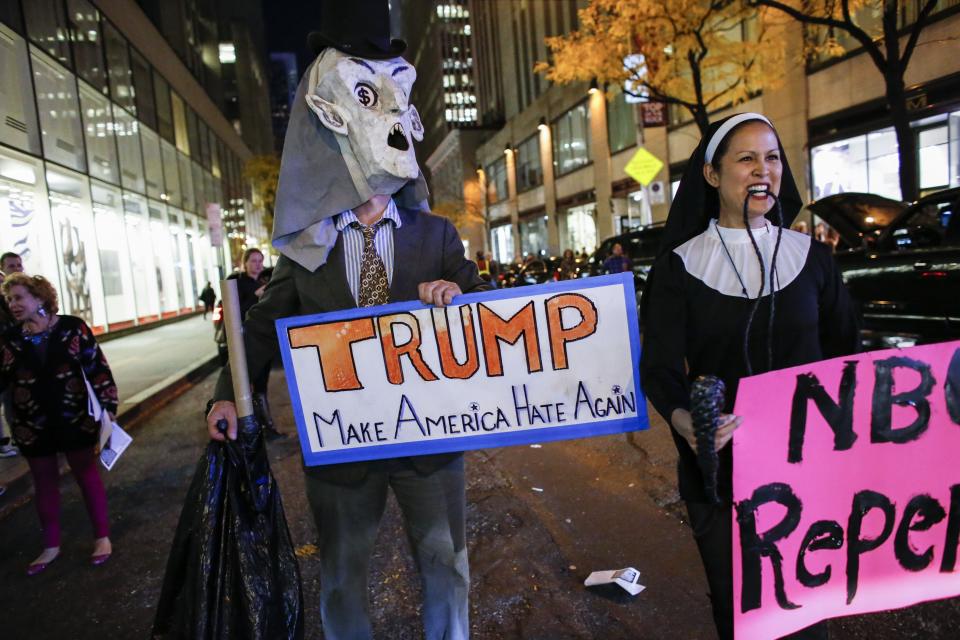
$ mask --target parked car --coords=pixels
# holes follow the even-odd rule
[[[841,239],[835,255],[846,283],[864,318],[863,344],[867,349],[939,342],[960,337],[960,212],[960,188],[952,188],[929,195],[910,205],[868,194],[839,194],[821,199],[809,205],[809,209],[839,232]]]
[[[506,286],[513,287],[540,284],[558,279],[560,258],[554,257],[539,257],[519,266],[510,272]]]
[[[634,278],[634,285],[638,303],[649,272],[655,261],[660,244],[665,229],[665,223],[661,222],[644,226],[639,229],[605,239],[591,256],[587,259],[587,263],[581,277],[605,274],[603,263],[612,254],[614,245],[619,243],[623,249],[624,253],[631,261]]]

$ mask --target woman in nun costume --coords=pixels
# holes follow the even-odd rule
[[[644,337],[641,371],[644,389],[653,406],[669,424],[678,450],[679,491],[687,506],[691,524],[708,579],[715,622],[721,639],[733,638],[732,553],[731,549],[732,455],[729,440],[743,418],[731,415],[740,377],[853,353],[858,348],[858,319],[828,247],[788,228],[803,205],[778,137],[769,119],[757,113],[741,113],[712,124],[690,159],[669,212],[664,240],[643,297]],[[698,462],[690,409],[691,381],[702,375],[717,376],[727,390],[714,442],[720,460],[716,481],[718,504],[708,497]],[[827,638],[825,622],[796,633],[789,638]],[[746,421],[744,429],[764,428]]]

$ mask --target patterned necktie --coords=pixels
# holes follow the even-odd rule
[[[383,220],[372,226],[365,226],[358,223],[353,224],[363,233],[364,243],[361,262],[358,302],[358,307],[366,307],[386,304],[389,299],[389,285],[385,267],[375,248],[374,239],[378,227],[387,221]]]

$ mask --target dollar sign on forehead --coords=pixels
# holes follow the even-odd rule
[[[371,102],[371,96],[369,91],[364,87],[360,87],[357,91],[357,95],[360,102],[364,106],[369,106]]]

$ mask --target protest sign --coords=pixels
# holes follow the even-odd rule
[[[457,296],[454,304],[443,309],[410,302],[277,320],[277,330],[305,463],[315,465],[493,447],[606,434],[647,428],[646,403],[639,386],[639,335],[632,273]]]
[[[738,638],[778,638],[826,618],[907,606],[922,601],[960,595],[960,570],[957,566],[960,508],[960,341],[905,349],[878,351],[820,362],[746,378],[740,382],[735,410],[745,421],[734,437],[734,499],[733,546],[735,631]]]

